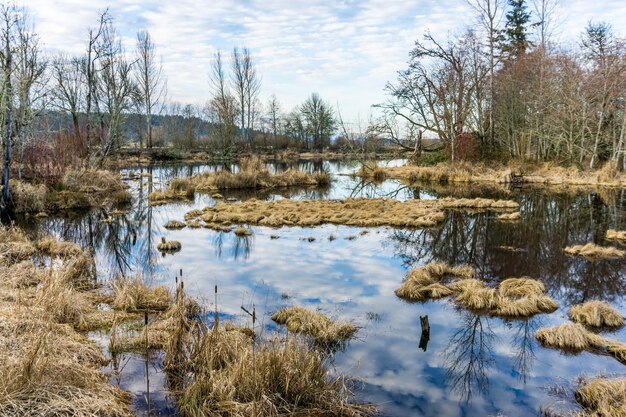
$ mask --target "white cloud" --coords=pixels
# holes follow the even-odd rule
[[[202,104],[209,95],[207,76],[213,52],[219,48],[227,53],[235,46],[249,46],[263,77],[263,98],[276,94],[286,110],[299,103],[312,92],[318,92],[333,105],[339,103],[345,117],[355,119],[357,114],[366,119],[370,105],[384,100],[383,87],[406,63],[413,42],[427,30],[440,37],[461,31],[464,26],[474,23],[469,6],[462,0],[426,1],[378,0],[321,2],[269,0],[218,0],[207,3],[185,0],[174,2],[127,0],[112,0],[108,2],[121,35],[132,40],[136,31],[146,29],[152,33],[162,58],[172,100]],[[25,5],[33,11],[37,28],[48,51],[78,54],[84,50],[87,28],[96,24],[98,13],[106,6],[102,3],[73,0],[29,0]],[[620,0],[604,0],[601,8],[593,2],[577,0],[562,3],[558,10],[559,23],[555,33],[562,39],[575,39],[589,20],[606,20],[619,30],[620,24],[626,17],[626,3]],[[135,47],[127,43],[127,51]]]

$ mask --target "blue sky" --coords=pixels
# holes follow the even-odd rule
[[[317,92],[332,105],[339,106],[344,117],[354,122],[360,118],[365,125],[372,105],[385,99],[383,89],[386,82],[395,78],[396,71],[404,67],[413,42],[428,30],[438,37],[461,34],[465,26],[475,23],[473,12],[464,0],[362,0],[313,1],[253,0],[230,1],[222,0],[200,1],[187,0],[163,1],[112,0],[108,2],[76,0],[29,0],[24,3],[34,15],[36,29],[41,35],[45,49],[51,53],[79,54],[85,50],[87,28],[96,24],[98,12],[109,6],[119,32],[124,37],[127,50],[133,50],[135,32],[145,29],[151,32],[162,58],[171,100],[202,105],[209,98],[208,72],[213,54],[217,48],[227,53],[235,46],[249,46],[263,80],[261,98],[264,103],[271,94],[276,94],[285,111],[302,102],[311,92]],[[559,0],[555,38],[576,38],[589,20],[611,22],[617,32],[625,36],[626,0]]]

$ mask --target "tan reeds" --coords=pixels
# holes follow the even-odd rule
[[[377,183],[382,182],[386,179],[386,171],[378,165],[376,161],[365,161],[361,166],[361,167],[356,175],[362,178],[368,179],[372,181]]]
[[[0,264],[9,266],[16,263],[30,259],[35,252],[35,248],[21,229],[13,226],[0,226]]]
[[[579,245],[569,246],[564,248],[564,252],[569,255],[574,256],[580,256],[593,259],[610,258],[623,257],[626,252],[617,248],[613,247],[605,247],[597,245],[593,243],[588,243],[584,245]]]
[[[626,231],[621,231],[610,229],[608,230],[607,230],[605,238],[608,240],[613,240],[626,241]]]
[[[585,384],[578,389],[575,394],[576,401],[584,408],[585,416],[604,417],[626,417],[626,378],[617,378],[613,379],[603,378],[595,378],[590,382]]]
[[[252,232],[248,229],[241,227],[240,228],[236,228],[234,231],[234,234],[239,237],[244,237],[251,236],[252,234]]]
[[[474,269],[467,265],[463,265],[455,267],[451,267],[445,263],[441,262],[432,262],[424,266],[411,270],[400,287],[394,293],[399,297],[409,301],[424,301],[428,299],[442,298],[450,295],[454,292],[439,282],[445,277],[455,277],[470,278],[474,276]]]
[[[180,251],[182,247],[181,243],[177,241],[166,241],[165,238],[162,238],[161,242],[157,244],[157,248],[159,251],[167,253],[170,252],[172,253]]]
[[[147,310],[152,311],[166,311],[172,304],[172,297],[168,289],[163,286],[148,287],[144,281],[137,275],[132,277],[118,277],[111,283],[114,299],[112,305],[115,309],[122,310],[128,312],[134,312]]]
[[[174,229],[174,230],[178,229],[182,229],[186,227],[187,225],[186,223],[176,220],[171,220],[167,222],[163,227],[167,229]]]
[[[568,313],[569,318],[574,322],[590,327],[597,328],[601,328],[605,327],[610,328],[617,328],[624,325],[624,317],[616,310],[607,303],[603,301],[589,301],[571,307]]]
[[[285,325],[290,332],[300,334],[304,334],[313,337],[318,343],[338,343],[349,339],[356,333],[357,329],[353,324],[342,322],[336,322],[330,319],[322,313],[312,311],[308,309],[300,307],[286,307],[275,312],[272,316],[272,320],[278,324]]]
[[[458,266],[453,268],[444,263],[434,262],[422,267],[416,268],[409,272],[403,283],[395,292],[397,296],[409,301],[422,301],[441,298],[456,294],[455,302],[469,310],[482,312],[501,317],[528,317],[541,313],[551,313],[557,309],[556,302],[545,294],[545,288],[541,282],[527,277],[506,279],[496,288],[486,287],[483,282],[474,278],[475,272],[469,265]],[[463,279],[449,283],[451,277],[458,277]]]
[[[276,417],[289,415],[300,416],[310,415],[348,417],[361,417],[371,414],[372,406],[350,403],[351,394],[343,377],[330,377],[324,362],[323,353],[311,348],[295,337],[254,342],[256,337],[251,330],[235,326],[214,324],[209,330],[204,323],[189,320],[190,315],[185,308],[176,307],[166,350],[165,364],[169,382],[176,387],[174,394],[178,412],[184,417],[229,415],[239,417],[258,415]],[[181,290],[177,305],[182,305],[183,294]]]
[[[344,200],[295,200],[285,199],[273,201],[261,201],[253,199],[235,204],[218,203],[214,206],[205,208],[200,217],[208,224],[256,224],[276,227],[286,225],[315,226],[327,223],[367,226],[432,227],[445,219],[444,209],[457,208],[502,209],[506,210],[519,207],[516,202],[504,200],[470,199],[411,200],[403,202],[395,200],[357,198]],[[194,211],[186,214],[186,220],[193,219],[198,214]]]
[[[505,213],[498,215],[497,220],[504,221],[516,221],[520,219],[521,217],[521,213],[519,212],[515,212],[511,213]]]
[[[11,197],[13,201],[15,213],[43,212],[46,208],[46,201],[48,190],[44,184],[32,184],[19,180],[10,179]]]
[[[596,349],[604,345],[604,339],[586,329],[583,325],[576,323],[565,323],[553,327],[537,329],[535,336],[540,343],[544,346],[552,348],[556,348],[574,353],[583,351]]]
[[[77,256],[82,253],[82,248],[78,245],[70,242],[60,241],[51,236],[47,236],[35,242],[35,248],[43,254],[48,256],[55,257],[68,258]]]

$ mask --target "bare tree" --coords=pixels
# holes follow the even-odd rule
[[[147,130],[146,145],[148,148],[152,148],[152,116],[155,110],[160,111],[158,106],[162,105],[166,94],[166,82],[162,72],[162,65],[156,61],[155,50],[155,46],[148,31],[141,31],[137,33],[137,53],[136,78],[139,94],[139,102],[146,119],[146,126]]]
[[[280,103],[275,95],[273,95],[269,98],[267,107],[268,111],[267,115],[272,134],[273,139],[275,142],[278,134],[278,128],[280,123],[281,113],[281,108]]]
[[[92,126],[91,123],[91,117],[92,107],[97,86],[97,75],[96,73],[97,69],[96,65],[98,60],[105,53],[100,49],[101,39],[111,22],[111,17],[108,8],[99,14],[99,23],[97,29],[91,28],[88,31],[89,38],[87,46],[86,61],[85,71],[87,88],[85,109],[86,113],[86,121],[85,136],[87,152],[86,165],[90,167],[92,150],[91,135]]]
[[[249,49],[244,47],[241,51],[235,46],[232,53],[232,70],[231,79],[239,110],[241,133],[242,139],[249,144],[251,141],[250,132],[253,128],[254,118],[254,106],[257,101],[261,86],[261,82],[253,63]]]
[[[214,58],[209,76],[209,80],[212,92],[212,97],[207,106],[206,112],[210,119],[214,121],[219,127],[219,138],[221,151],[225,154],[230,153],[235,133],[235,122],[237,115],[237,101],[230,93],[227,81],[227,76],[223,64],[221,52],[217,51],[214,56]]]
[[[51,67],[51,77],[54,83],[50,91],[52,98],[52,104],[59,109],[70,114],[72,119],[73,133],[79,140],[81,137],[80,128],[79,115],[84,109],[84,104],[86,92],[86,82],[85,75],[86,61],[84,58],[59,56],[52,60]]]

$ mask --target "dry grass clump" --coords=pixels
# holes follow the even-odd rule
[[[362,165],[356,175],[362,178],[370,180],[377,183],[382,182],[387,178],[386,170],[377,165],[376,161],[365,161]]]
[[[275,312],[272,316],[272,320],[279,324],[286,326],[289,331],[293,333],[304,334],[313,337],[317,343],[338,343],[349,339],[356,333],[357,329],[353,324],[342,322],[335,322],[319,312],[315,312],[305,308],[299,307],[286,307]]]
[[[66,325],[58,324],[46,319],[40,319],[27,315],[18,316],[2,311],[0,322],[0,416],[33,416],[120,417],[133,416],[129,410],[130,396],[125,392],[110,384],[100,368],[106,361],[97,345],[89,341]]]
[[[240,223],[256,224],[276,227],[286,225],[313,226],[327,223],[366,226],[433,227],[445,219],[444,209],[453,208],[509,209],[518,207],[516,202],[503,200],[475,199],[409,200],[402,202],[395,200],[358,198],[343,200],[296,200],[284,199],[273,201],[261,201],[253,199],[235,204],[219,203],[212,207],[205,208],[201,217],[207,223],[227,224]],[[186,214],[186,220],[193,217],[191,212]]]
[[[505,213],[498,215],[497,219],[501,221],[516,221],[520,219],[521,217],[521,213],[519,212],[515,212],[511,213]]]
[[[240,227],[240,228],[235,229],[234,234],[239,237],[244,237],[251,236],[252,234],[252,232],[248,229]]]
[[[601,417],[626,417],[626,378],[618,378],[614,379],[602,378],[595,378],[590,382],[585,384],[578,389],[575,394],[576,401],[584,408],[586,416]]]
[[[47,187],[43,184],[32,184],[19,180],[10,180],[11,196],[15,212],[21,213],[34,212],[43,212],[46,208],[46,199],[48,191]]]
[[[606,231],[606,239],[611,240],[619,240],[623,241],[626,240],[626,231],[621,231],[610,229]]]
[[[181,192],[177,191],[172,188],[170,188],[165,191],[154,191],[148,195],[148,199],[151,205],[160,205],[168,203],[173,201],[192,200],[194,196],[194,192],[193,189],[188,190]]]
[[[455,302],[469,310],[482,312],[501,317],[527,317],[541,313],[551,313],[557,309],[557,303],[545,294],[545,288],[541,282],[527,277],[506,279],[496,288],[487,287],[482,281],[474,278],[475,272],[473,268],[467,265],[451,267],[441,262],[433,262],[423,267],[416,268],[409,272],[403,283],[395,292],[398,297],[411,301],[423,301],[455,295]],[[449,283],[451,277],[463,278]]]
[[[463,265],[455,267],[451,267],[443,262],[432,262],[424,266],[411,270],[400,287],[394,293],[399,297],[409,301],[424,301],[430,299],[435,299],[445,297],[451,295],[454,291],[439,282],[446,277],[457,277],[470,278],[474,276],[475,270],[468,265]]]
[[[588,243],[584,245],[579,245],[569,246],[564,249],[565,253],[572,256],[580,256],[593,259],[612,258],[623,257],[626,252],[617,248],[613,247],[605,247],[597,245],[593,243]]]
[[[246,416],[259,415],[273,417],[290,415],[356,417],[368,416],[373,409],[369,406],[350,403],[351,394],[343,377],[330,377],[325,363],[326,357],[323,353],[311,348],[296,338],[261,340],[253,344],[256,336],[251,330],[230,325],[220,325],[217,320],[211,330],[202,322],[188,319],[192,315],[182,306],[184,297],[181,290],[172,318],[168,343],[166,347],[165,366],[169,382],[172,387],[178,411],[182,417],[209,416]]]
[[[535,334],[536,339],[545,347],[556,348],[575,353],[583,351],[596,349],[604,345],[604,339],[588,330],[582,325],[578,323],[564,323],[557,326],[539,329]]]
[[[624,317],[616,310],[607,303],[603,301],[591,301],[580,304],[571,307],[568,313],[569,318],[574,322],[590,327],[597,328],[617,328],[624,325]]]
[[[157,249],[162,252],[167,252],[165,253],[171,252],[171,253],[180,251],[182,247],[181,243],[177,241],[166,241],[165,238],[162,238],[161,242],[157,244]]]
[[[70,258],[78,256],[83,252],[80,246],[71,242],[61,241],[58,240],[52,236],[47,236],[35,242],[36,249],[42,254],[53,257]]]
[[[128,312],[134,312],[147,310],[152,311],[166,311],[172,304],[172,298],[168,289],[163,286],[148,287],[144,281],[138,276],[132,277],[118,277],[111,283],[114,299],[111,305],[116,309]]]
[[[4,265],[9,266],[16,263],[30,259],[35,252],[35,248],[22,230],[14,226],[4,226],[0,225],[0,265]]]
[[[150,323],[146,326],[144,326],[138,331],[134,331],[120,332],[118,326],[113,326],[108,350],[112,353],[135,352],[143,352],[151,350],[160,350],[166,347],[169,340],[170,332],[170,327],[174,324],[170,317],[165,319],[159,319]]]
[[[73,169],[68,169],[65,173],[62,180],[63,185],[68,189],[73,190],[81,190],[99,193],[117,191],[124,189],[124,185],[119,175],[111,171],[101,170]]]
[[[186,227],[187,225],[186,223],[176,220],[171,220],[167,222],[163,227],[167,229],[182,229]]]

